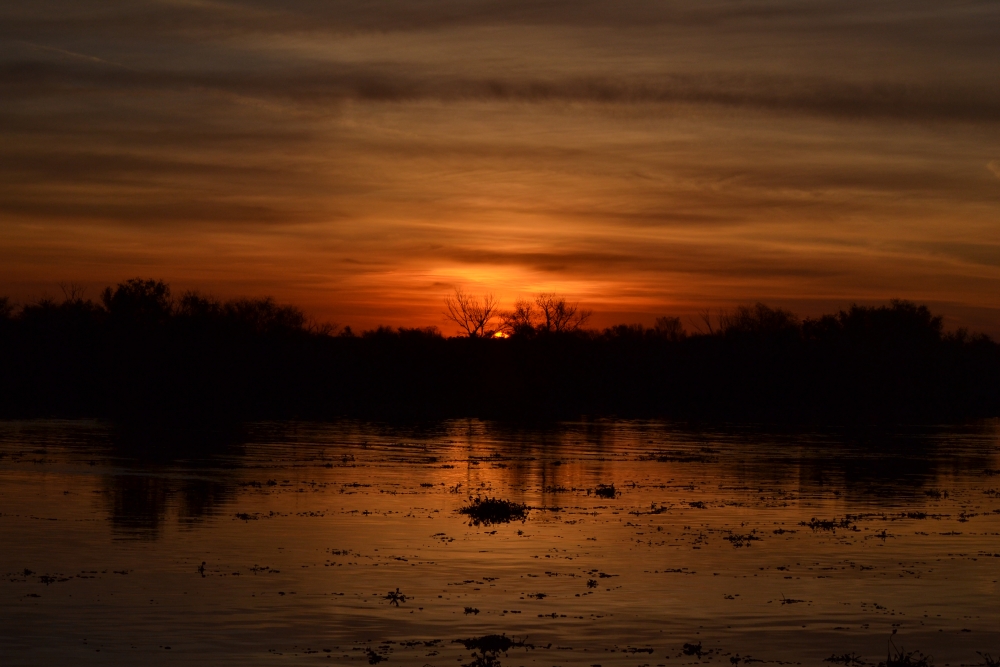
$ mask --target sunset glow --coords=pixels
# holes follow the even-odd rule
[[[0,292],[22,301],[59,295],[59,282],[73,282],[96,289],[136,275],[163,278],[178,292],[197,288],[223,297],[262,293],[300,305],[312,316],[358,327],[388,324],[450,328],[442,315],[443,298],[456,288],[497,295],[506,307],[516,298],[554,291],[594,311],[593,326],[640,321],[760,300],[807,315],[901,296],[927,303],[956,324],[1000,334],[1000,62],[994,52],[1000,14],[993,4],[752,2],[627,3],[291,3],[52,2],[5,6],[0,26]]]

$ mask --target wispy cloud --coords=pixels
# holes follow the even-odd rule
[[[0,90],[8,99],[105,94],[172,94],[193,91],[289,101],[304,105],[323,105],[346,101],[403,103],[425,101],[492,101],[530,103],[587,103],[605,105],[691,104],[809,114],[850,119],[873,119],[930,121],[961,121],[1000,124],[1000,90],[936,82],[916,84],[887,81],[854,82],[811,74],[773,75],[750,73],[660,73],[639,77],[626,72],[618,76],[565,76],[487,77],[451,76],[404,65],[338,63],[317,67],[313,65],[258,71],[180,71],[91,68],[77,63],[22,60],[0,64]]]

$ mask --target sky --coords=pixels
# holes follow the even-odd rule
[[[928,304],[952,326],[1000,333],[1000,3],[872,0],[613,0],[8,0],[0,7],[0,292],[22,302],[61,294],[60,284],[77,284],[95,298],[103,286],[136,276],[163,278],[178,293],[194,288],[221,297],[268,295],[299,305],[314,318],[362,328],[382,324],[451,328],[444,319],[444,298],[455,289],[496,295],[504,305],[540,292],[555,292],[594,311],[593,324],[640,323],[760,301],[807,316],[901,297]]]

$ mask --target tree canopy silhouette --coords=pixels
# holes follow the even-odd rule
[[[789,312],[757,303],[721,313],[707,331],[686,332],[678,317],[661,316],[653,327],[625,323],[599,331],[583,328],[588,313],[552,294],[515,302],[513,310],[501,312],[494,297],[475,298],[457,291],[447,317],[462,324],[463,335],[447,339],[437,330],[382,327],[360,333],[310,322],[301,310],[264,297],[222,301],[192,291],[175,298],[164,282],[137,278],[104,290],[96,303],[71,290],[61,302],[48,299],[20,306],[0,297],[0,416],[107,417],[122,423],[162,429],[178,424],[205,426],[248,419],[364,417],[393,418],[491,417],[509,419],[558,419],[585,416],[657,417],[716,420],[855,422],[945,421],[1000,416],[1000,347],[985,335],[944,331],[942,319],[921,305],[899,300],[880,306],[855,306],[821,317],[801,320]],[[491,338],[500,329],[510,337]]]

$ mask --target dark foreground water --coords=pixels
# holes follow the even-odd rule
[[[884,661],[890,637],[907,652],[918,649],[939,665],[982,664],[978,651],[1000,657],[1000,437],[996,426],[890,432],[763,432],[746,429],[693,430],[647,422],[571,424],[545,430],[513,430],[464,420],[419,431],[357,424],[254,425],[245,439],[204,456],[150,457],[118,443],[102,424],[74,422],[0,423],[0,665],[176,664],[217,665],[379,664],[393,665],[535,665],[834,664],[823,659]],[[530,505],[526,522],[473,527],[459,510],[471,496],[490,495]],[[598,484],[614,485],[615,497],[597,497]]]

